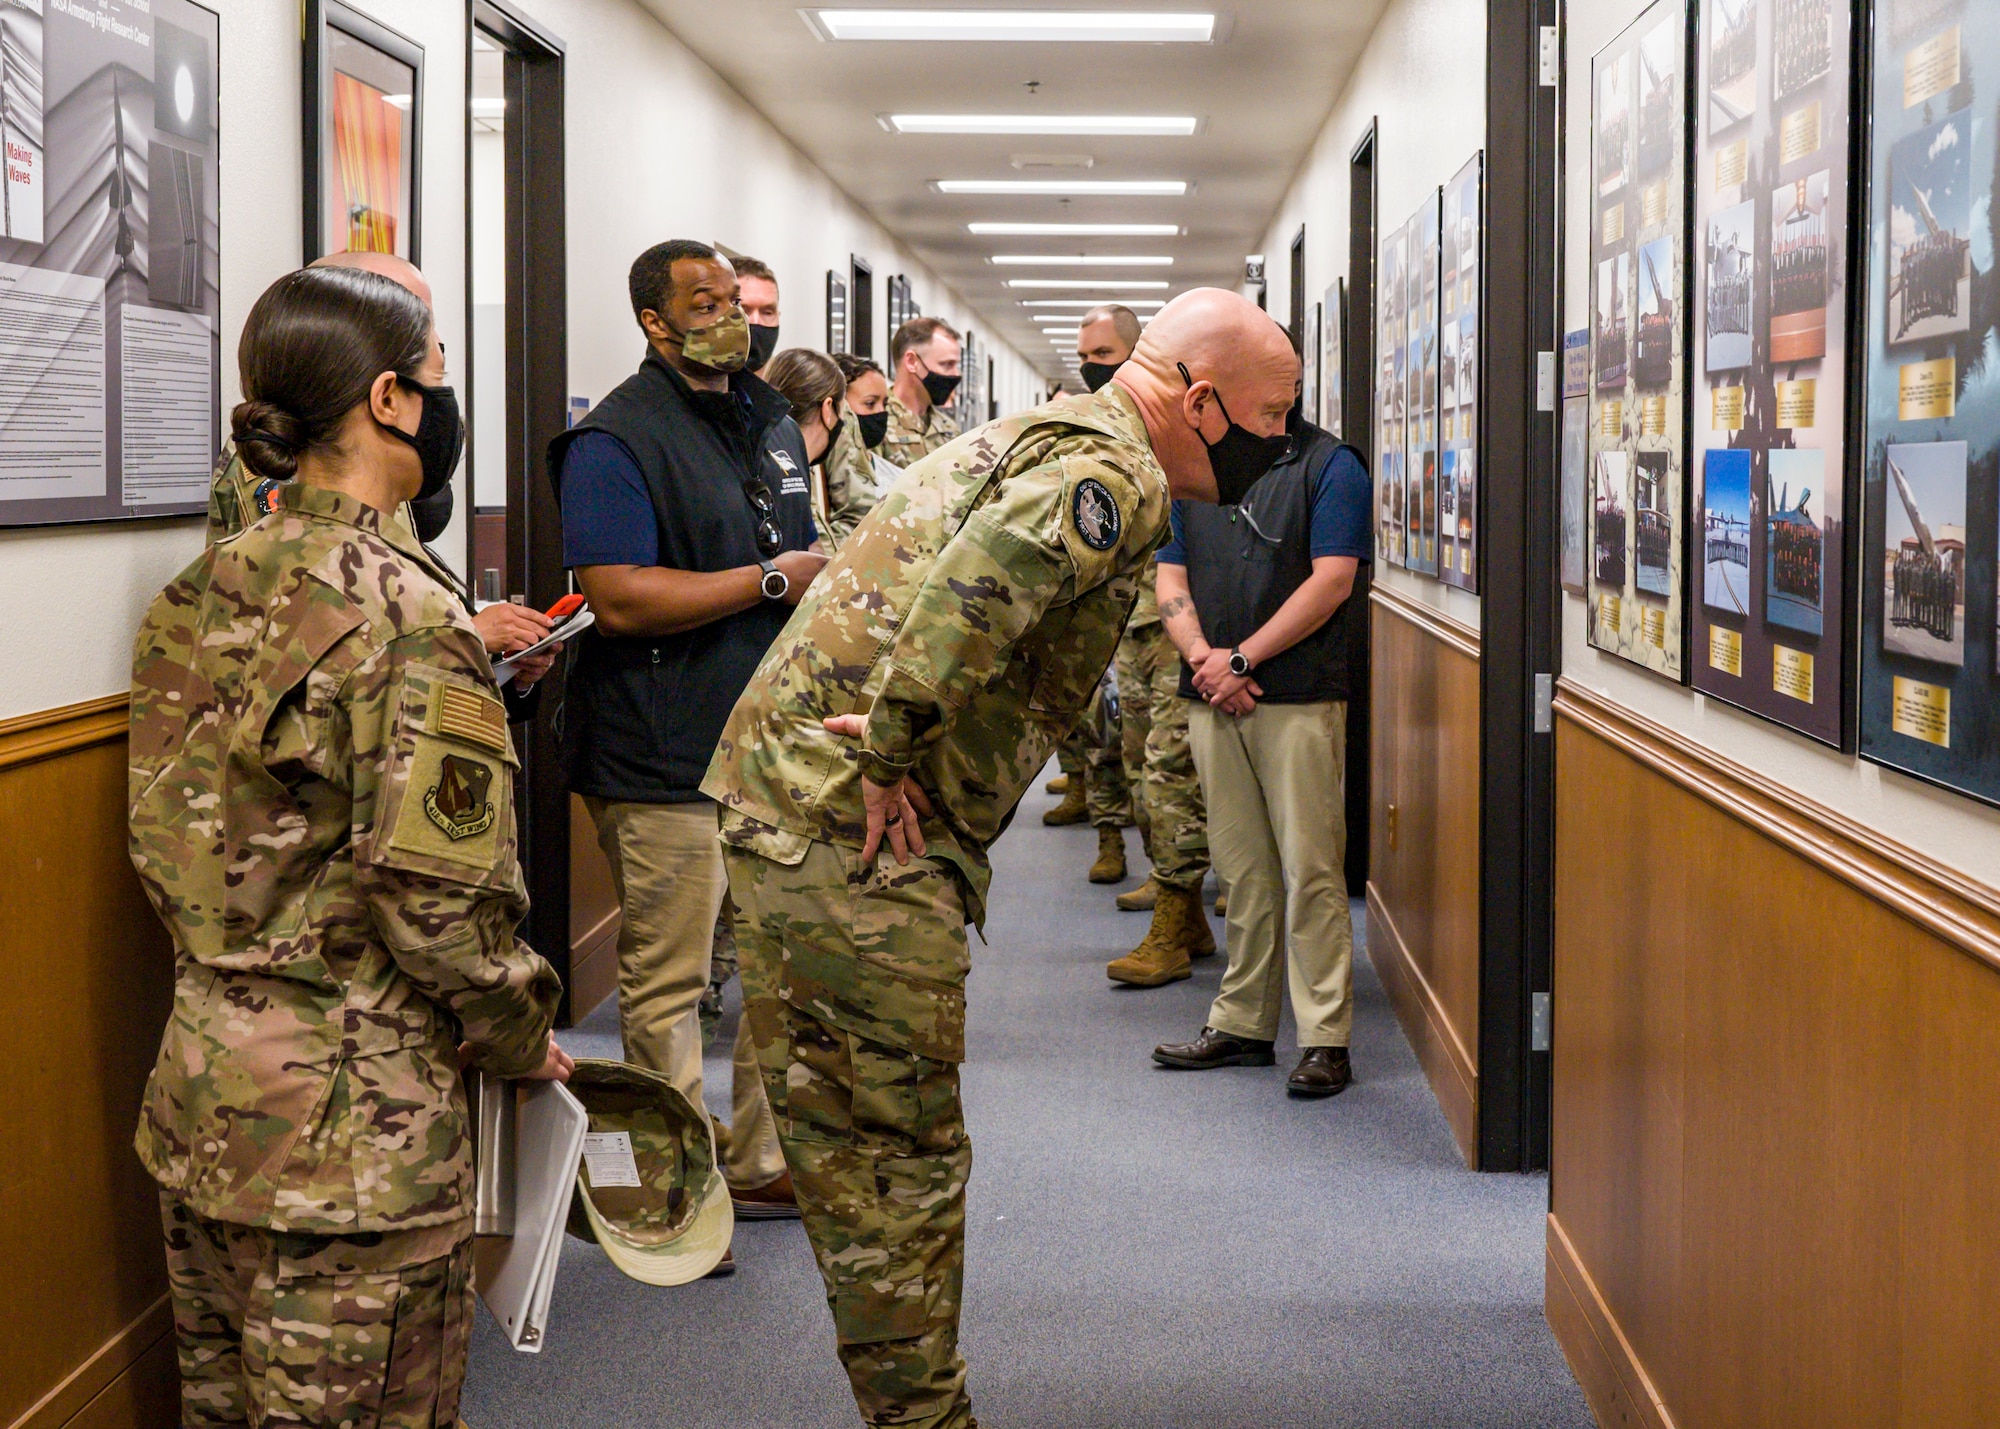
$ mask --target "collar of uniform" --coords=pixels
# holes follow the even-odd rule
[[[295,479],[286,483],[280,490],[279,497],[283,509],[352,526],[372,533],[400,551],[423,563],[436,576],[436,560],[416,538],[406,520],[393,519],[372,506],[349,494]],[[455,585],[452,579],[441,577],[449,590]]]
[[[934,404],[926,408],[921,416],[905,405],[892,389],[887,399],[887,409],[890,414],[891,422],[921,434],[928,433],[936,408]]]

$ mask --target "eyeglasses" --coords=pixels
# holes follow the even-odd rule
[[[761,554],[767,558],[774,557],[784,549],[784,536],[774,517],[776,507],[774,498],[767,484],[761,478],[751,478],[744,481],[745,496],[759,516],[756,532],[757,545]]]

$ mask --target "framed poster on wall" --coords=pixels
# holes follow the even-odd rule
[[[2000,366],[1992,359],[2000,301],[1992,229],[2000,97],[2000,25],[1988,0],[1878,0],[1874,15],[1864,516],[1859,716],[1861,753],[1871,760],[2000,805],[2000,630]]]
[[[1316,419],[1319,406],[1320,366],[1320,332],[1322,317],[1320,305],[1316,301],[1306,306],[1301,337],[1301,378],[1300,409],[1302,416],[1311,421]]]
[[[843,353],[849,351],[848,296],[846,283],[835,270],[827,270],[825,284],[826,338],[828,353]]]
[[[1847,735],[1849,483],[1844,480],[1850,387],[1851,232],[1849,138],[1852,37],[1847,6],[1828,0],[1715,0],[1699,20],[1694,225],[1694,393],[1689,474],[1699,551],[1691,609],[1691,679],[1697,688],[1839,748]]]
[[[1590,643],[1675,680],[1685,680],[1685,364],[1687,78],[1688,24],[1684,0],[1656,0],[1592,60],[1591,382],[1589,535],[1586,568]]]
[[[1435,189],[1406,226],[1408,247],[1405,270],[1408,383],[1405,459],[1406,564],[1411,571],[1434,576],[1438,574],[1439,340],[1439,195]]]
[[[1407,296],[1405,277],[1407,250],[1407,231],[1399,227],[1381,240],[1377,274],[1376,339],[1377,490],[1379,514],[1379,558],[1388,565],[1405,565],[1406,537],[1405,502],[1408,494],[1404,477],[1406,406],[1408,391],[1408,337],[1405,319]]]
[[[1320,387],[1321,395],[1318,425],[1336,437],[1342,436],[1342,413],[1346,310],[1346,283],[1343,277],[1327,288],[1323,304],[1320,370]]]
[[[1481,298],[1480,269],[1483,240],[1483,154],[1476,154],[1442,190],[1439,364],[1440,419],[1438,471],[1440,545],[1439,576],[1446,583],[1476,592],[1478,588],[1478,380]]]
[[[338,0],[305,0],[303,80],[304,252],[307,260],[337,252],[385,252],[420,263],[421,181],[424,57],[420,45]]]
[[[105,0],[91,6],[0,3],[0,138],[7,160],[0,188],[0,526],[21,526],[181,515],[204,512],[219,441],[219,18],[187,0]]]

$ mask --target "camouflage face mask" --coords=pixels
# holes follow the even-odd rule
[[[742,308],[732,304],[721,319],[707,326],[690,329],[683,337],[682,355],[690,362],[719,372],[732,373],[744,369],[751,347],[750,330]]]

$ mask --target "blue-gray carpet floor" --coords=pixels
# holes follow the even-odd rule
[[[996,851],[988,945],[975,941],[964,1093],[973,1144],[963,1338],[976,1414],[989,1429],[1586,1429],[1593,1421],[1542,1315],[1544,1178],[1468,1173],[1370,964],[1356,947],[1355,1086],[1328,1102],[1289,1101],[1282,1082],[1296,1056],[1288,1013],[1275,1068],[1168,1073],[1150,1063],[1151,1047],[1198,1032],[1222,970],[1222,957],[1197,962],[1194,979],[1155,991],[1113,990],[1101,968],[1143,936],[1147,915],[1116,912],[1108,890],[1083,879],[1096,847],[1092,828],[1045,829],[1039,782]],[[481,1309],[463,1415],[472,1429],[850,1429],[857,1423],[810,1250],[797,1221],[738,1224],[735,1277],[662,1291],[623,1278],[592,1243],[566,1240],[545,1351],[515,1354]],[[609,1003],[562,1039],[577,1055],[618,1056],[616,1009]],[[708,1060],[709,1103],[726,1116],[734,989],[729,1016]],[[1144,874],[1136,833],[1127,833],[1134,875]]]

